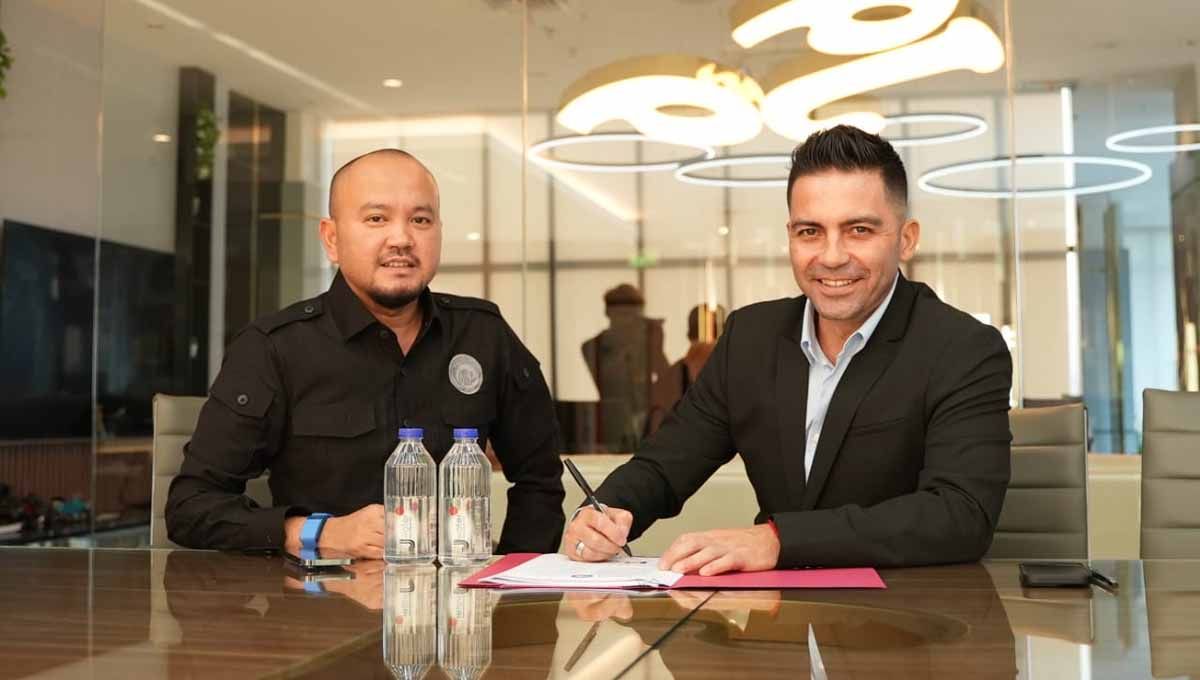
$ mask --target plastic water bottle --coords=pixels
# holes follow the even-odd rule
[[[436,553],[436,465],[422,442],[423,430],[419,428],[401,428],[398,435],[400,441],[385,465],[385,559],[391,563],[428,563],[434,560]]]
[[[491,466],[477,443],[478,433],[476,429],[456,428],[453,432],[455,442],[439,465],[438,506],[438,525],[439,529],[438,558],[443,565],[459,565],[483,562],[491,557],[490,496]]]
[[[385,662],[397,680],[421,680],[436,662],[437,646],[437,569],[432,565],[388,565],[385,572],[384,593],[384,633],[383,646]]]

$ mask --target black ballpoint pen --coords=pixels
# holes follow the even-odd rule
[[[604,509],[596,498],[593,491],[588,483],[576,466],[569,458],[565,458],[564,463],[567,468],[578,485],[584,493],[587,501],[598,513],[605,514]],[[626,555],[632,557],[632,553],[627,545],[621,545],[622,549]]]

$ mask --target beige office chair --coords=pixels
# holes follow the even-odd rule
[[[1141,557],[1145,559],[1200,558],[1200,393],[1146,389],[1143,394],[1143,438],[1141,500]]]
[[[151,547],[177,547],[168,539],[165,521],[165,505],[171,481],[179,471],[183,460],[183,447],[191,438],[206,398],[202,397],[156,394],[153,399],[153,434],[152,455],[153,461],[151,530],[150,541]],[[266,474],[247,484],[246,494],[265,508],[272,505]]]
[[[1016,409],[1010,413],[1010,425],[1013,436],[1011,478],[988,558],[1059,558],[1084,559],[1088,557],[1086,447],[1086,415],[1082,404],[1073,404],[1046,408]]]

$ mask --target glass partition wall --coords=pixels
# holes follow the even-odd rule
[[[84,540],[123,545],[143,541],[153,498],[151,442],[153,394],[204,395],[234,334],[254,318],[324,291],[334,275],[316,236],[332,173],[350,158],[379,147],[402,147],[430,166],[440,185],[445,236],[434,290],[493,299],[538,360],[554,395],[567,453],[630,452],[656,427],[704,361],[729,312],[755,302],[797,295],[785,237],[787,154],[810,131],[835,120],[849,120],[893,140],[908,169],[911,212],[922,224],[920,249],[903,273],[1004,333],[1015,357],[1014,406],[1084,401],[1095,452],[1138,453],[1143,388],[1198,389],[1195,282],[1198,47],[1185,28],[1200,19],[1200,9],[1186,4],[1150,17],[1121,2],[1002,0],[858,3],[857,12],[805,13],[807,3],[742,0],[478,0],[450,3],[356,1],[336,4],[178,0],[0,0],[0,194],[1,482],[0,541]],[[30,513],[51,519],[34,533]]]

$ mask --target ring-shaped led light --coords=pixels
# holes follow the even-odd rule
[[[984,134],[989,128],[988,122],[981,117],[969,114],[955,113],[915,113],[889,116],[885,116],[885,129],[894,125],[936,123],[959,123],[970,126],[964,129],[935,135],[904,137],[885,137],[893,147],[910,147],[942,144],[965,140]]]
[[[533,144],[529,149],[530,160],[542,166],[574,171],[609,173],[630,173],[668,171],[677,169],[685,164],[713,158],[717,153],[712,147],[693,144],[681,144],[653,139],[643,134],[634,132],[583,134],[550,138]],[[553,149],[576,145],[633,141],[641,141],[675,145],[696,150],[701,153],[679,160],[648,163],[608,163],[573,161],[552,158],[543,154]]]
[[[676,179],[686,183],[705,186],[741,188],[758,188],[785,187],[787,183],[786,164],[790,162],[791,156],[787,154],[755,154],[749,155],[729,156],[696,161],[685,164],[676,169],[674,175]],[[783,177],[716,178],[694,174],[702,171],[722,168],[772,164],[784,165],[785,173]]]
[[[1191,151],[1200,149],[1200,142],[1188,144],[1124,144],[1128,140],[1158,134],[1174,133],[1192,131],[1200,131],[1200,123],[1191,123],[1151,127],[1129,130],[1111,135],[1105,142],[1107,148],[1113,151],[1129,153],[1161,153]]]
[[[1137,174],[1130,178],[1113,182],[1082,186],[1058,187],[1040,187],[1016,190],[974,189],[934,184],[934,180],[973,171],[1009,167],[1013,160],[1009,158],[999,158],[958,163],[931,169],[920,176],[917,183],[920,188],[931,193],[958,197],[981,198],[1027,198],[1093,194],[1114,191],[1135,186],[1149,180],[1152,174],[1151,168],[1143,163],[1125,159],[1106,157],[1054,154],[1050,155],[1025,155],[1015,157],[1016,165],[1085,164],[1117,167],[1134,170]]]

